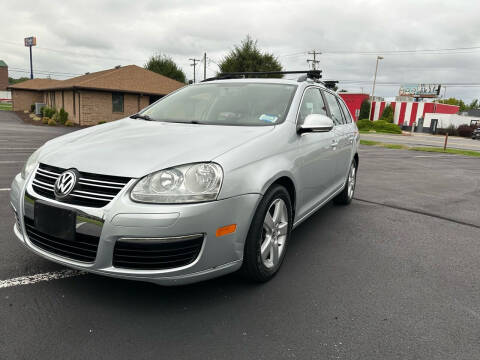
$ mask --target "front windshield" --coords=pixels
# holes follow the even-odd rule
[[[297,86],[286,84],[244,83],[209,83],[186,87],[152,105],[139,115],[149,116],[151,120],[157,121],[225,125],[250,126],[257,126],[274,125],[284,121],[286,115]]]

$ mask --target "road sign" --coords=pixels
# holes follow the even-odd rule
[[[26,47],[35,46],[36,46],[36,37],[31,36],[33,37],[28,37],[24,38],[24,43]]]

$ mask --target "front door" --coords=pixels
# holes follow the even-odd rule
[[[334,190],[332,186],[334,181],[336,157],[335,140],[334,131],[328,132],[315,132],[298,135],[298,163],[299,171],[298,180],[300,192],[297,216],[300,218],[316,207],[320,203],[331,195]],[[297,125],[301,125],[307,116],[311,114],[327,114],[326,107],[318,87],[309,87],[305,91],[300,107],[297,121]]]

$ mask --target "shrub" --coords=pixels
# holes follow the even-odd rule
[[[35,104],[31,104],[30,111],[31,112],[33,113],[35,110]]]
[[[33,113],[29,114],[29,117],[33,119],[34,116],[35,118],[35,114],[31,114]]]
[[[370,102],[368,98],[364,100],[363,101],[361,104],[359,116],[359,119],[368,119],[370,115]]]
[[[357,120],[357,126],[359,130],[367,131],[373,129],[373,122],[367,119]]]
[[[42,118],[36,116],[31,119],[35,121],[40,121],[41,119]]]
[[[384,109],[380,118],[380,120],[384,120],[388,122],[389,123],[393,123],[394,117],[394,113],[392,108],[391,105],[387,105]]]
[[[438,134],[441,135],[445,135],[448,133],[449,136],[454,136],[458,135],[457,128],[452,124],[446,128],[439,128],[437,131]]]
[[[42,107],[42,113],[43,117],[52,118],[55,113],[56,113],[56,109],[46,106],[47,107]]]
[[[26,114],[30,112],[28,110],[24,110],[25,115]]]
[[[397,125],[383,120],[373,121],[373,129],[378,132],[390,133],[397,134],[401,134],[402,132],[401,128]]]
[[[50,119],[46,117],[43,117],[42,120],[43,125],[44,124],[48,124],[48,122]]]
[[[97,125],[104,124],[107,122],[105,121],[99,121],[97,124]]]
[[[73,127],[74,125],[74,123],[72,121],[68,120],[63,124],[68,127]]]
[[[52,126],[56,126],[57,124],[57,122],[55,120],[51,119],[48,120],[48,125]]]
[[[61,108],[58,114],[58,119],[61,124],[65,124],[68,120],[68,112],[65,111],[64,108]]]
[[[457,130],[459,136],[464,137],[471,137],[474,129],[474,127],[466,124],[463,124],[459,126]]]

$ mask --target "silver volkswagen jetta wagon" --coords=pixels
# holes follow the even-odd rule
[[[14,231],[19,240],[32,251],[45,258],[70,267],[104,275],[168,285],[189,283],[211,278],[241,269],[250,279],[266,282],[277,273],[285,256],[292,229],[331,199],[337,204],[348,204],[352,201],[358,165],[358,131],[342,98],[324,86],[313,71],[296,80],[223,77],[185,87],[163,98],[131,117],[71,133],[49,141],[32,154],[12,183],[10,197],[16,220]]]

